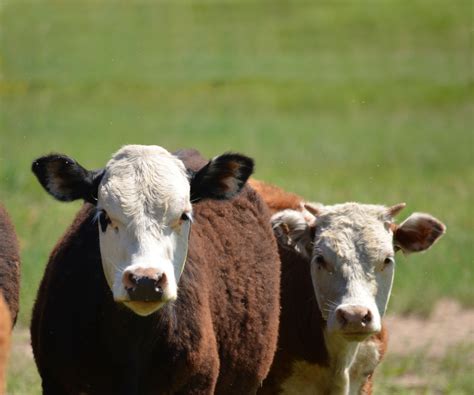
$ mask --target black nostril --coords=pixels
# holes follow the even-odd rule
[[[126,272],[123,278],[123,282],[126,289],[132,289],[136,287],[139,279],[138,275],[137,277],[133,272]]]
[[[343,310],[337,310],[336,313],[336,317],[339,322],[342,325],[340,326],[345,326],[347,323],[348,322]]]
[[[164,291],[163,290],[162,286],[160,285],[158,281],[155,281],[154,284],[154,291],[158,294],[160,294],[160,298],[162,296]]]
[[[367,324],[369,324],[372,320],[372,315],[370,311],[370,309],[364,316],[362,319],[362,323]]]

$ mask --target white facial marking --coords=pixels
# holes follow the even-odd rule
[[[177,284],[185,263],[187,253],[190,228],[190,221],[183,218],[183,213],[191,214],[190,187],[185,168],[182,162],[163,148],[156,146],[128,145],[119,150],[107,164],[104,176],[99,186],[97,207],[99,215],[106,215],[104,230],[99,222],[100,248],[104,273],[115,300],[124,302],[139,315],[148,315],[168,301],[177,298]],[[160,278],[164,275],[167,281],[162,286],[162,298],[158,300],[136,300],[131,303],[129,293],[125,287],[123,277],[125,271],[137,274],[139,280],[142,272],[153,273],[153,277]]]
[[[393,234],[386,224],[386,208],[382,206],[348,203],[323,207],[317,221],[311,269],[314,289],[323,316],[327,321],[328,331],[338,331],[342,333],[359,332],[369,334],[381,330],[381,317],[385,311],[393,280],[394,266]]]

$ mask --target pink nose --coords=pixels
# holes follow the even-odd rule
[[[354,305],[351,305],[338,308],[335,313],[337,322],[341,330],[347,333],[363,333],[372,331],[372,327],[373,315],[371,311],[366,307]]]
[[[127,269],[124,273],[122,279],[123,284],[129,295],[131,301],[156,302],[162,299],[167,283],[167,279],[165,274],[158,271],[158,270],[150,268],[143,269],[139,268],[132,271]]]

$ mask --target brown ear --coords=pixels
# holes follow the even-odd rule
[[[394,230],[394,245],[405,252],[420,252],[428,249],[445,233],[446,229],[444,224],[429,214],[419,213],[414,213]]]
[[[279,245],[287,249],[296,251],[299,254],[308,259],[311,259],[315,225],[315,221],[308,221],[307,214],[306,215],[300,211],[287,209],[276,213],[272,217],[271,221],[273,230],[276,238]]]

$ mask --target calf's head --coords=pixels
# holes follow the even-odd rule
[[[394,224],[393,217],[406,206],[402,204],[390,207],[352,203],[331,206],[305,204],[301,211],[287,210],[276,213],[272,218],[272,225],[279,244],[285,248],[294,250],[308,260],[315,294],[322,316],[326,320],[328,332],[340,334],[350,341],[359,341],[381,330],[381,318],[385,312],[389,298],[393,281],[396,251],[401,250],[408,253],[426,250],[445,232],[445,226],[429,214],[415,213],[399,225]]]
[[[229,199],[240,191],[253,170],[253,160],[239,154],[225,154],[215,158],[195,174],[188,172],[180,159],[158,146],[128,145],[116,152],[103,170],[86,170],[74,160],[66,156],[54,154],[39,158],[33,162],[32,169],[43,187],[58,200],[67,201],[82,199],[95,205],[103,270],[115,301],[123,303],[136,313],[143,316],[151,314],[166,303],[177,298],[178,281],[185,264],[193,212],[192,203],[208,198],[215,199]]]

